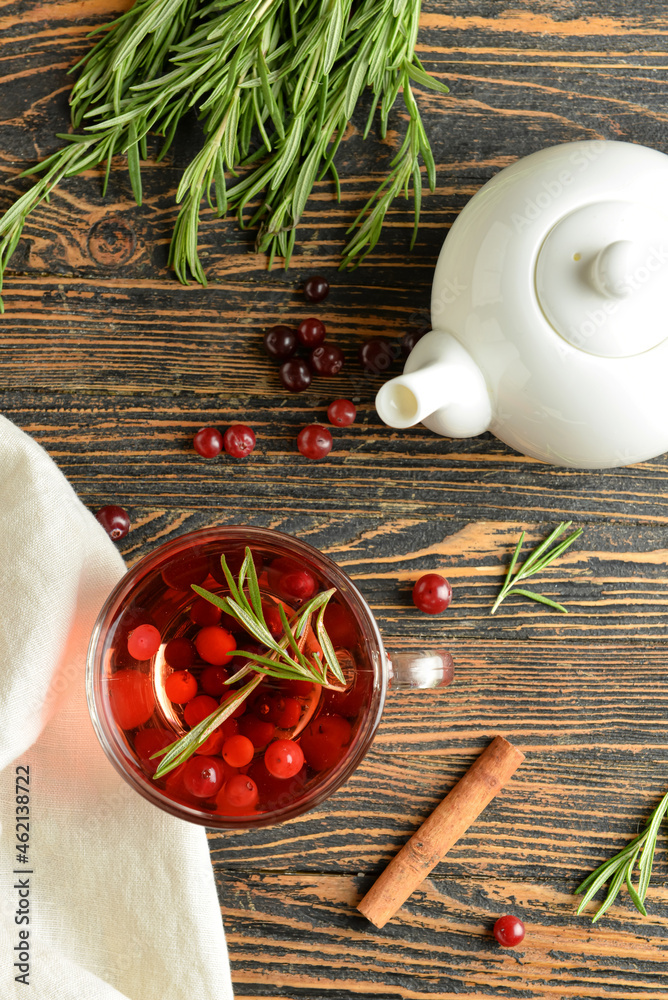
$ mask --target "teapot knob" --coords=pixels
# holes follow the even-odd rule
[[[592,263],[591,278],[594,285],[598,291],[609,298],[618,299],[628,298],[632,290],[628,277],[635,264],[634,257],[635,244],[630,240],[618,240],[607,245],[599,252]]]

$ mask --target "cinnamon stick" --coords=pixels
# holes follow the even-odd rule
[[[503,737],[497,736],[413,835],[387,867],[361,901],[357,908],[372,924],[381,929],[469,827],[512,776],[525,758],[524,754]]]

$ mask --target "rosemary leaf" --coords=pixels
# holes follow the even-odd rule
[[[576,529],[573,533],[550,549],[551,545],[571,526],[572,522],[561,522],[545,540],[538,545],[524,561],[520,568],[516,568],[525,535],[523,531],[510,562],[503,585],[491,609],[491,614],[495,613],[502,601],[508,596],[515,594],[521,595],[549,606],[563,613],[569,613],[564,606],[533,592],[517,587],[518,583],[541,571],[557,559],[582,534],[582,528]]]

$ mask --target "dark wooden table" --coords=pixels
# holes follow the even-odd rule
[[[268,525],[303,537],[339,561],[366,594],[390,645],[448,644],[456,661],[456,684],[440,694],[390,695],[376,742],[352,780],[315,812],[277,828],[209,837],[239,1000],[318,1000],[459,998],[668,998],[668,894],[665,835],[660,840],[647,920],[640,917],[625,894],[599,926],[575,915],[574,887],[585,873],[627,842],[668,787],[667,718],[668,468],[665,457],[620,470],[593,472],[551,468],[519,456],[489,435],[462,441],[443,440],[420,428],[397,434],[379,423],[372,401],[382,379],[364,374],[355,360],[360,343],[379,334],[398,339],[427,320],[431,275],[447,227],[481,184],[519,156],[563,140],[621,138],[665,150],[668,11],[659,1],[522,0],[513,7],[482,0],[426,0],[419,55],[452,88],[449,97],[419,94],[438,164],[438,190],[423,201],[424,219],[415,251],[408,255],[411,214],[398,202],[376,253],[353,274],[336,271],[345,229],[381,176],[404,120],[395,113],[388,144],[353,133],[341,147],[342,205],[324,181],[306,210],[299,251],[289,271],[270,272],[252,251],[253,235],[206,215],[200,233],[210,288],[180,287],[165,268],[177,179],[198,137],[195,123],[166,163],[147,167],[145,205],[134,208],[123,163],[114,170],[105,200],[96,172],[63,184],[50,204],[33,213],[6,280],[6,314],[0,321],[0,404],[4,413],[43,443],[91,509],[112,501],[129,507],[134,527],[121,547],[129,563],[165,539],[201,525],[238,522]],[[53,149],[67,120],[68,68],[87,49],[86,31],[123,6],[124,0],[0,0],[0,211],[28,186],[16,174]],[[519,773],[386,928],[376,932],[354,907],[391,856],[497,732],[506,735],[528,754]],[[264,328],[279,321],[295,322],[315,312],[347,355],[343,373],[296,397],[285,393],[260,345]],[[569,605],[569,617],[513,599],[490,618],[490,606],[521,529],[532,542],[567,518],[584,526],[580,542],[543,577],[543,591]],[[360,416],[354,427],[337,432],[328,460],[315,464],[297,454],[295,440],[301,425],[324,418],[327,404],[338,395],[356,399]],[[255,427],[259,446],[247,460],[201,460],[190,447],[194,430],[241,420]],[[426,569],[441,570],[455,586],[451,609],[430,619],[411,605],[411,582]],[[520,915],[528,930],[521,948],[503,952],[490,934],[495,918],[506,911]],[[328,275],[333,288],[327,302],[313,310],[300,292],[305,277],[317,270]]]

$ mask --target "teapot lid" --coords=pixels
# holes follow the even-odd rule
[[[638,202],[602,200],[579,207],[559,220],[548,233],[538,253],[535,270],[535,286],[538,303],[545,317],[556,332],[573,346],[594,355],[608,357],[629,357],[657,347],[668,335],[668,285],[664,267],[668,260],[668,218]]]

